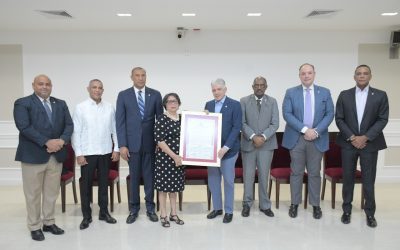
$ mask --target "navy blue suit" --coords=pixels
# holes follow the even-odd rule
[[[16,100],[14,106],[14,117],[16,126],[19,131],[19,142],[16,154],[15,160],[26,163],[37,164],[43,164],[48,162],[51,155],[54,155],[58,162],[62,162],[66,160],[67,156],[66,148],[64,146],[60,151],[51,154],[47,152],[46,143],[49,139],[63,139],[67,143],[69,142],[73,131],[73,123],[67,106],[65,101],[52,97],[50,97],[50,101],[52,109],[52,122],[50,122],[44,107],[39,98],[34,94]]]
[[[142,176],[144,183],[146,207],[148,212],[154,212],[154,190],[153,186],[155,142],[154,141],[154,126],[156,118],[163,113],[161,94],[156,90],[145,87],[145,106],[143,120],[141,117],[134,88],[132,87],[119,93],[117,100],[116,115],[116,128],[119,147],[126,147],[129,149],[130,157],[128,162],[129,166],[131,182],[130,212],[137,213],[140,208],[139,186]]]
[[[227,146],[229,149],[221,160],[221,167],[208,167],[208,182],[212,196],[213,206],[214,210],[218,210],[222,209],[221,178],[223,175],[224,179],[224,190],[225,198],[224,207],[225,213],[232,214],[233,212],[234,190],[234,182],[235,174],[234,170],[235,164],[240,148],[240,141],[239,136],[241,128],[242,116],[242,110],[239,102],[228,97],[227,96],[220,111],[222,115],[222,130],[221,147]],[[211,112],[215,112],[215,100],[211,100],[205,104],[205,109]]]

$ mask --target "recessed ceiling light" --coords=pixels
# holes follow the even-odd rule
[[[133,15],[129,13],[118,13],[117,16],[122,17],[130,17]]]
[[[262,13],[248,13],[247,16],[250,17],[258,17],[262,15]]]
[[[397,12],[386,12],[388,13],[383,13],[380,15],[385,16],[395,16],[399,13]]]
[[[196,16],[196,13],[182,13],[182,16],[187,17],[192,17]]]

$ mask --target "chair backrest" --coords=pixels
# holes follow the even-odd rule
[[[340,168],[342,167],[341,148],[333,141],[332,140],[329,144],[329,150],[324,153],[324,167],[325,169],[330,168]]]
[[[71,144],[67,144],[66,146],[67,152],[67,158],[63,163],[63,167],[64,169],[75,173],[75,169],[76,163],[75,158],[75,154]]]
[[[120,160],[116,161],[111,161],[111,164],[109,169],[111,170],[115,170],[115,171],[119,172]]]
[[[290,168],[291,159],[289,150],[283,147],[282,148],[282,144],[283,132],[277,132],[276,134],[278,146],[278,148],[274,150],[274,152],[273,159],[271,164],[271,168]]]

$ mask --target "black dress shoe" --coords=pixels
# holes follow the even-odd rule
[[[245,207],[244,205],[241,213],[241,215],[244,217],[248,217],[250,214],[250,207],[245,205]]]
[[[297,217],[298,209],[298,205],[291,204],[289,210],[289,215],[291,218],[295,218]]]
[[[43,241],[45,238],[41,229],[36,230],[32,231],[31,232],[31,236],[33,240],[39,241]]]
[[[131,224],[136,221],[137,217],[138,217],[138,213],[137,212],[135,213],[131,212],[128,216],[126,220],[127,225],[128,224]]]
[[[349,213],[343,213],[342,217],[341,218],[341,222],[344,224],[349,224],[351,221],[351,214]]]
[[[214,210],[207,215],[207,219],[213,219],[219,215],[222,215],[223,213],[223,211],[221,210]]]
[[[110,224],[115,224],[117,222],[115,218],[114,218],[108,213],[101,213],[99,216],[99,220],[101,220],[105,221]]]
[[[84,218],[81,223],[79,227],[81,230],[88,228],[90,223],[92,222],[92,218]]]
[[[57,225],[53,224],[51,225],[44,225],[43,227],[43,231],[46,232],[50,232],[55,235],[59,235],[64,234],[64,230],[58,227]]]
[[[223,220],[223,223],[230,223],[232,221],[233,215],[234,214],[225,213]]]
[[[367,216],[367,225],[372,228],[378,227],[377,226],[377,222],[375,218],[373,217],[375,216]]]
[[[264,209],[266,210],[260,209],[260,211],[269,217],[274,217],[274,214],[272,210],[270,209]]]
[[[320,207],[321,206],[313,206],[313,217],[316,219],[320,219],[322,216],[322,211]]]
[[[146,212],[147,216],[148,217],[150,221],[155,222],[159,221],[158,220],[158,217],[156,213],[154,212]]]

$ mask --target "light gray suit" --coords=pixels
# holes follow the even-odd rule
[[[259,190],[259,205],[261,210],[270,209],[271,203],[267,194],[267,188],[269,172],[274,150],[277,148],[277,142],[275,133],[279,126],[279,113],[276,99],[275,99],[265,94],[262,99],[260,111],[258,110],[256,97],[254,94],[244,97],[240,100],[242,111],[242,131],[241,146],[243,166],[244,189],[243,202],[243,206],[251,206],[253,202],[253,188],[256,166],[258,170]],[[266,139],[265,143],[261,147],[257,148],[254,145],[251,139],[252,135],[264,135]]]

